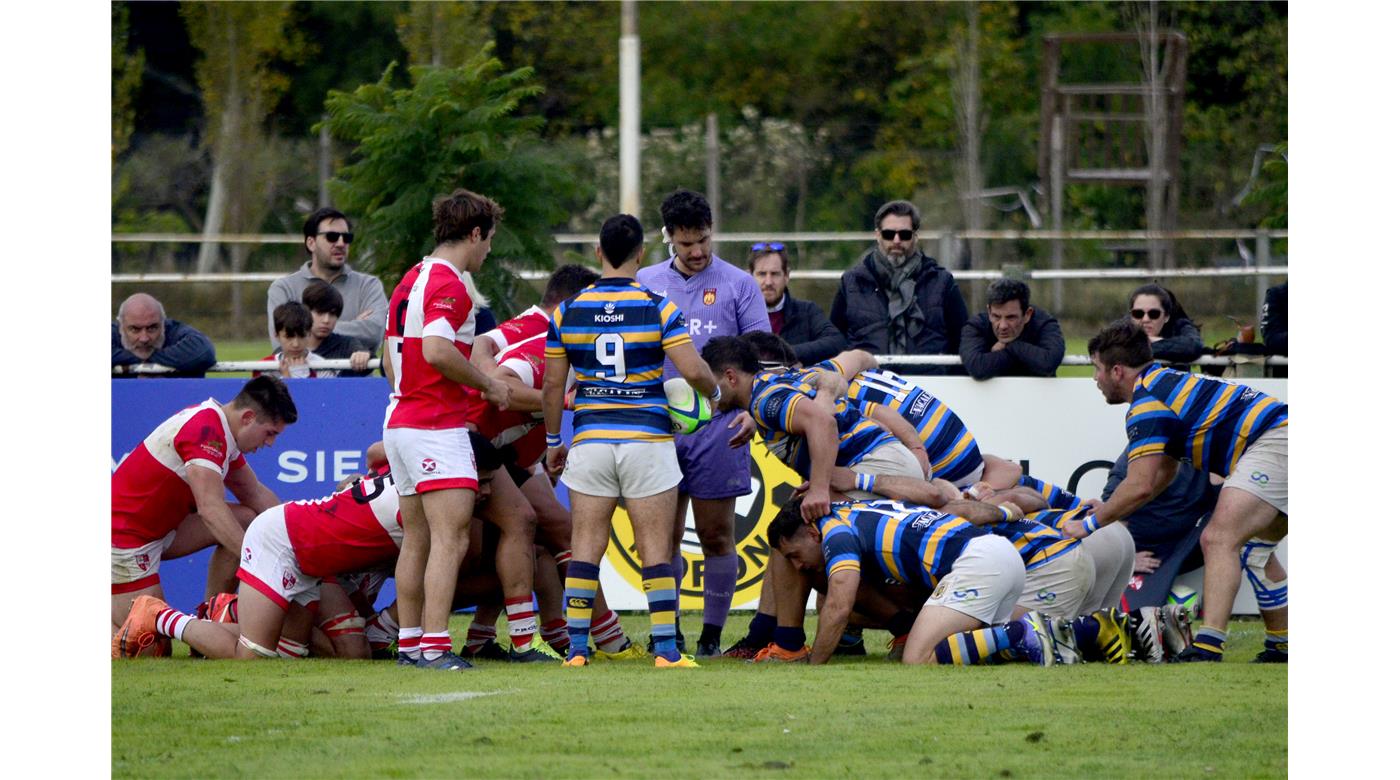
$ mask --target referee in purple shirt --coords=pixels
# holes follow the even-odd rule
[[[702,632],[694,654],[698,658],[720,655],[720,636],[733,600],[739,564],[735,549],[735,497],[751,493],[749,443],[756,427],[746,411],[736,410],[721,415],[694,434],[676,436],[676,450],[684,478],[679,487],[672,556],[679,593],[684,566],[679,546],[684,532],[687,504],[691,505],[704,556],[704,611]],[[697,351],[713,337],[771,330],[761,291],[751,275],[712,254],[712,211],[704,197],[694,191],[678,190],[667,197],[660,208],[663,225],[674,253],[666,262],[641,269],[637,278],[642,285],[669,298],[681,309]],[[679,375],[668,359],[663,373],[667,379]],[[684,642],[678,628],[677,641]]]

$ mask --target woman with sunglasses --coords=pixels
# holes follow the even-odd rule
[[[1129,318],[1148,335],[1155,361],[1172,364],[1171,369],[1190,371],[1189,363],[1204,354],[1204,344],[1198,327],[1191,320],[1173,294],[1165,288],[1156,284],[1146,284],[1134,290],[1129,300]]]

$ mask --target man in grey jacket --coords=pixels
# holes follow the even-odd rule
[[[304,246],[310,259],[298,270],[273,282],[269,289],[267,299],[268,332],[271,343],[277,344],[272,315],[277,306],[290,301],[300,302],[305,288],[316,278],[331,284],[342,296],[345,314],[336,324],[334,332],[377,347],[383,340],[389,303],[378,277],[353,270],[347,264],[350,244],[353,238],[347,217],[333,208],[321,208],[312,213],[303,224]]]

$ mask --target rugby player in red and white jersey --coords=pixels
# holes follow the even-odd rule
[[[386,372],[393,388],[386,413],[383,441],[401,500],[404,541],[395,571],[401,621],[399,664],[454,670],[471,668],[469,664],[451,652],[448,622],[458,569],[468,545],[467,531],[478,488],[478,476],[466,425],[466,385],[481,390],[486,400],[502,409],[509,403],[510,389],[503,381],[488,377],[469,362],[476,312],[463,280],[465,274],[481,270],[503,211],[493,200],[461,188],[433,203],[435,248],[431,254],[407,272],[392,294],[385,338]]]
[[[159,575],[160,561],[181,557],[214,545],[219,545],[211,561],[207,595],[231,588],[245,529],[256,514],[279,503],[277,496],[260,482],[243,455],[271,444],[285,428],[297,420],[297,411],[285,384],[271,376],[249,380],[235,398],[223,405],[212,398],[182,410],[162,423],[118,465],[112,476],[111,617],[114,640],[134,601],[142,595],[163,596]],[[226,488],[241,503],[233,506],[225,501]]]
[[[155,597],[144,597],[135,603],[121,633],[129,646],[139,647],[150,633],[181,640],[210,658],[306,657],[314,623],[331,638],[337,656],[369,658],[369,645],[364,639],[363,622],[343,594],[329,616],[317,621],[322,579],[371,570],[394,562],[404,535],[400,519],[400,501],[391,472],[383,470],[358,478],[346,488],[322,499],[294,501],[275,506],[259,515],[248,528],[244,538],[239,580],[237,623],[202,621],[173,609]],[[342,641],[353,633],[354,643]]]

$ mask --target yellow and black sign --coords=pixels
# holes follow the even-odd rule
[[[741,604],[757,599],[770,549],[766,537],[768,524],[801,481],[797,474],[770,453],[757,436],[750,442],[752,494],[736,499],[735,547],[738,558],[738,575],[733,603]],[[640,592],[642,588],[641,572],[642,564],[635,548],[630,519],[624,509],[618,508],[612,519],[611,541],[606,552],[614,567],[625,580]],[[685,570],[681,579],[680,604],[681,609],[697,609],[703,607],[703,554],[698,544],[683,540],[681,547]],[[693,526],[687,519],[687,538],[694,539]]]

